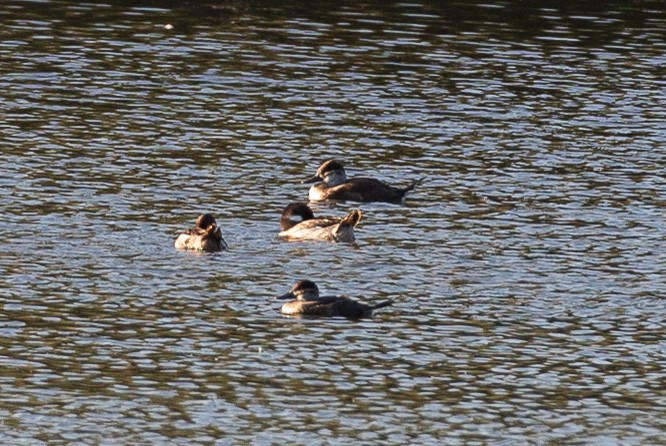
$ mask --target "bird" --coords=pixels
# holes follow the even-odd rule
[[[320,240],[334,242],[354,242],[355,238],[354,229],[361,219],[362,214],[360,210],[353,210],[345,216],[341,218],[316,218],[308,205],[304,203],[291,203],[283,211],[280,221],[280,226],[281,232],[277,235],[290,241],[311,240]],[[300,217],[300,221],[293,221],[291,217]]]
[[[222,236],[221,231],[213,215],[206,213],[199,216],[196,221],[195,226],[182,232],[175,241],[174,246],[178,249],[198,250],[201,251],[214,252],[228,249],[228,245]]]
[[[323,163],[312,177],[306,179],[302,183],[309,183],[322,180],[309,188],[309,201],[333,200],[340,201],[375,202],[384,202],[396,204],[403,204],[406,194],[422,183],[425,177],[411,182],[407,187],[403,188],[394,187],[374,178],[361,177],[348,179],[342,161],[330,159]]]
[[[281,308],[281,313],[287,315],[317,316],[332,317],[343,317],[351,319],[371,318],[374,310],[392,305],[392,301],[388,300],[374,305],[370,305],[358,302],[346,296],[320,296],[318,287],[312,280],[299,280],[292,286],[291,291],[275,298],[280,300],[293,299],[288,302],[284,303]]]

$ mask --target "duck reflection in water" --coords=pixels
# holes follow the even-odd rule
[[[332,159],[324,162],[313,176],[303,181],[305,183],[321,180],[321,182],[314,185],[309,189],[309,199],[313,201],[334,200],[340,201],[375,202],[384,202],[396,204],[403,204],[407,193],[423,182],[424,178],[414,181],[405,188],[393,187],[377,179],[361,177],[348,179],[342,162]]]
[[[354,228],[359,223],[362,214],[360,210],[354,210],[350,212],[343,218],[316,218],[310,208],[305,203],[291,203],[284,210],[280,222],[280,226],[281,232],[277,235],[291,241],[306,240],[320,240],[334,242],[355,242]],[[300,221],[293,221],[291,217],[300,217]]]
[[[228,245],[222,236],[221,231],[215,219],[212,215],[207,213],[201,215],[197,218],[195,226],[183,232],[176,240],[174,244],[176,248],[181,249],[196,250],[201,251],[214,252],[228,249]]]
[[[344,296],[320,296],[318,287],[315,283],[309,280],[302,280],[295,283],[290,292],[277,297],[277,299],[294,299],[282,305],[281,312],[286,315],[337,317],[343,317],[351,319],[371,318],[374,310],[392,305],[392,301],[386,301],[373,305],[369,305],[361,303]]]

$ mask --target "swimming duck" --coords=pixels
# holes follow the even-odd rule
[[[316,218],[310,208],[305,203],[291,203],[284,210],[280,222],[280,227],[281,231],[278,235],[291,241],[302,240],[321,240],[335,242],[355,242],[354,227],[359,223],[362,214],[360,210],[354,210],[350,212],[343,218]],[[290,218],[295,216],[300,217],[301,221],[295,222]]]
[[[295,283],[290,292],[277,297],[277,299],[294,299],[284,304],[281,308],[281,312],[286,315],[322,316],[335,317],[344,317],[352,319],[371,318],[373,310],[392,305],[392,301],[386,301],[373,305],[363,304],[344,296],[319,296],[319,290],[316,284],[309,280],[302,280]]]
[[[206,251],[211,252],[220,251],[228,248],[226,241],[222,238],[221,230],[217,225],[215,218],[210,214],[202,214],[197,218],[195,226],[183,232],[176,240],[174,246],[179,249],[184,249]]]
[[[309,189],[309,197],[310,201],[334,200],[348,200],[362,202],[384,202],[396,204],[402,204],[407,193],[420,184],[424,179],[415,180],[405,188],[396,188],[374,178],[347,178],[343,164],[339,160],[331,159],[326,161],[320,166],[315,175],[307,179],[303,183],[314,182],[321,179],[321,182],[314,185]]]

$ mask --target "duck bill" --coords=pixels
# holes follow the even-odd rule
[[[291,292],[289,292],[287,293],[276,297],[277,300],[284,300],[291,299],[291,300],[295,299],[295,295]]]
[[[320,178],[318,175],[314,175],[310,177],[301,181],[301,184],[310,183],[316,182],[320,180]]]

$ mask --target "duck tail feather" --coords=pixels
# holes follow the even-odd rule
[[[422,178],[412,181],[412,183],[404,189],[406,193],[414,189],[418,186],[422,184],[426,178],[427,177],[422,177]]]
[[[359,210],[353,210],[343,218],[340,223],[340,226],[349,226],[354,227],[360,222],[362,215],[361,211]]]
[[[373,305],[373,310],[386,307],[392,305],[393,305],[393,301],[389,300]]]

